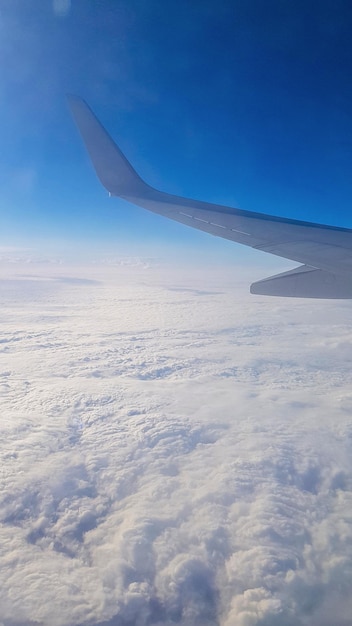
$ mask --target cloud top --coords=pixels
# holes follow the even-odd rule
[[[1,315],[0,386],[2,397],[1,446],[0,606],[3,626],[115,626],[146,625],[291,626],[347,624],[352,609],[349,590],[351,575],[351,407],[349,377],[351,336],[348,303],[327,303],[323,313],[317,303],[253,298],[231,284],[231,275],[219,268],[201,279],[198,272],[168,274],[163,268],[119,267],[62,268],[54,265],[20,268],[9,265]]]

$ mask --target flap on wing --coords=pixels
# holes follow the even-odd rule
[[[252,294],[289,297],[314,298],[339,299],[352,299],[352,281],[346,276],[342,276],[303,265],[290,271],[279,274],[257,282],[252,284],[250,290]]]

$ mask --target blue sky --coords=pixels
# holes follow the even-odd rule
[[[64,100],[68,91],[84,96],[143,177],[153,185],[174,193],[234,206],[301,219],[351,226],[352,168],[352,43],[350,39],[352,10],[350,1],[286,2],[281,0],[221,1],[103,0],[41,1],[3,0],[0,5],[0,132],[2,144],[0,160],[0,246],[32,245],[105,246],[111,250],[150,253],[153,249],[172,246],[236,256],[249,253],[231,243],[220,241],[109,198],[93,174]]]

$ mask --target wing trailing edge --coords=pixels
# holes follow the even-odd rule
[[[301,266],[294,269],[256,282],[251,285],[250,290],[252,294],[287,297],[306,298],[337,299],[352,299],[352,280],[348,280],[346,276],[342,276],[307,266]]]

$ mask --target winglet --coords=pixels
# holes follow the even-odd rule
[[[98,177],[101,182],[111,195],[118,196],[126,196],[130,195],[137,196],[144,193],[149,186],[142,180],[133,168],[84,100],[74,95],[67,95],[69,106],[75,122],[79,130]]]

